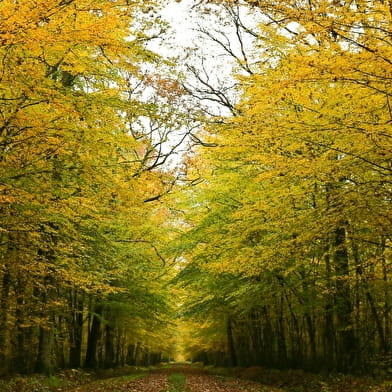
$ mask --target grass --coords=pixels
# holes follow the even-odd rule
[[[37,376],[16,376],[11,379],[7,380],[0,380],[0,391],[3,392],[50,392],[59,388],[63,386],[64,382],[59,378],[54,376],[46,377],[35,375]]]
[[[61,379],[55,376],[49,376],[49,377],[45,379],[45,383],[47,387],[52,388],[57,388],[61,387],[63,383]]]
[[[142,378],[145,377],[146,373],[142,373],[144,374],[133,374],[121,376],[113,377],[114,378],[109,378],[103,381],[105,384],[105,382],[110,383],[114,381],[123,382],[127,382],[137,380]]]
[[[130,382],[141,378],[145,376],[147,372],[143,371],[131,374],[116,375],[110,376],[100,380],[96,380],[84,371],[75,369],[62,372],[52,376],[46,377],[38,375],[22,376],[17,376],[4,380],[0,379],[0,392],[45,392],[70,391],[78,387],[82,391],[90,391],[99,392],[102,388],[107,389],[108,386],[112,387],[111,391],[116,391],[115,386],[120,391],[124,390],[124,385]]]
[[[184,392],[185,390],[185,382],[186,378],[184,374],[180,373],[173,373],[169,375],[168,380],[169,384],[168,388],[168,392]]]

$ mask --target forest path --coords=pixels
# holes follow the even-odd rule
[[[230,378],[199,374],[200,375],[194,374],[186,376],[186,387],[184,391],[191,392],[280,392],[282,390],[256,382],[235,378]]]
[[[128,377],[119,377],[97,381],[68,390],[70,392],[280,392],[283,390],[255,382],[236,378],[211,375],[200,369],[185,366],[156,370],[145,376],[136,377],[132,376]]]
[[[166,373],[162,372],[157,372],[155,373],[137,377],[133,376],[127,377],[128,376],[121,377],[117,377],[104,380],[95,381],[72,389],[61,389],[57,392],[63,391],[72,392],[126,392],[130,391],[135,392],[163,392],[168,391],[168,378]]]
[[[177,364],[169,367],[164,365],[152,368],[130,367],[108,371],[95,375],[79,370],[67,370],[50,377],[36,375],[24,376],[17,376],[8,380],[0,379],[0,392],[144,392],[392,392],[392,377],[382,377],[376,378],[337,374],[324,375],[304,372],[299,370],[290,370],[284,371],[254,367],[250,368],[204,368],[196,364],[190,365]]]

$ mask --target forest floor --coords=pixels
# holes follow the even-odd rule
[[[0,379],[0,392],[7,392],[392,392],[392,380],[354,377],[355,376],[334,375],[324,376],[296,371],[285,371],[269,370],[261,368],[235,369],[220,369],[189,365],[175,365],[155,368],[132,368],[124,369],[119,373],[109,373],[101,374],[99,380],[97,375],[90,375],[84,372],[75,370],[66,371],[50,378],[38,377],[16,377],[6,381]]]

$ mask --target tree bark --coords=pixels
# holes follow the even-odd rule
[[[7,265],[2,277],[2,286],[0,302],[0,374],[4,374],[8,373],[9,369],[9,362],[7,359],[7,342],[9,339],[9,329],[7,325],[8,318],[9,314],[9,299],[11,284],[11,276],[9,272]]]
[[[97,349],[100,336],[101,332],[101,327],[102,305],[97,303],[95,307],[95,310],[91,325],[91,328],[89,332],[85,363],[86,368],[95,369],[97,368]]]
[[[81,368],[81,355],[83,332],[83,298],[80,298],[80,296],[76,290],[70,293],[71,298],[70,305],[71,307],[72,317],[69,329],[70,341],[69,361],[70,367],[75,368]]]
[[[355,339],[352,322],[352,316],[353,308],[351,298],[349,278],[349,264],[348,253],[346,243],[346,231],[344,225],[339,225],[334,232],[334,263],[336,274],[336,310],[338,325],[338,334],[339,338],[338,345],[338,362],[339,370],[348,371],[353,366],[353,362],[355,350]]]
[[[53,327],[51,324],[50,326],[40,327],[39,332],[39,343],[37,360],[36,365],[36,371],[39,373],[49,375],[53,374],[52,357],[53,331]]]
[[[115,364],[114,363],[115,357],[114,336],[114,328],[107,324],[105,328],[105,352],[104,367],[107,368],[113,368]]]
[[[233,335],[232,322],[232,318],[229,316],[227,320],[227,336],[228,350],[229,356],[230,366],[236,367],[237,365],[237,357],[234,342]]]

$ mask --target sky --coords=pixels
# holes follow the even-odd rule
[[[219,37],[219,31],[224,31],[226,36],[230,38],[232,48],[240,55],[240,51],[232,25],[228,25],[224,26],[224,20],[217,20],[225,14],[220,10],[216,13],[207,11],[203,12],[198,8],[192,7],[199,2],[196,0],[183,0],[179,2],[172,0],[160,11],[160,17],[169,23],[171,27],[172,34],[168,34],[164,41],[159,40],[153,41],[149,44],[149,48],[155,52],[162,54],[165,57],[178,57],[178,68],[186,69],[186,62],[198,69],[202,69],[201,62],[208,72],[202,75],[205,79],[206,75],[214,86],[230,86],[236,83],[232,76],[233,66],[234,62],[232,57],[225,54],[220,46],[208,39],[204,38],[200,38],[200,34],[195,30],[199,24],[206,28],[209,31],[218,30],[217,37]],[[230,110],[206,100],[203,103],[208,105],[212,112],[218,115],[230,115]],[[176,165],[181,162],[181,153],[171,158],[172,164]],[[178,135],[172,134],[170,144],[175,144],[181,136],[181,131]],[[188,48],[192,48],[190,57],[185,56]],[[212,9],[217,9],[218,6],[211,5],[207,6]],[[251,17],[244,17],[247,22],[251,20]],[[189,79],[191,84],[193,79]]]
[[[168,21],[172,26],[175,33],[174,39],[176,44],[181,47],[188,45],[195,35],[191,28],[195,25],[191,17],[192,15],[191,7],[193,2],[192,0],[182,0],[181,2],[171,1],[161,12],[162,18]]]

